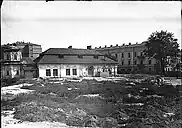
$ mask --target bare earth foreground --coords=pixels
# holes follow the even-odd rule
[[[43,80],[39,79],[25,80],[20,80],[14,85],[1,88],[1,126],[4,128],[75,128],[91,127],[118,128],[158,128],[162,127],[169,128],[179,128],[182,121],[180,118],[180,106],[179,89],[181,84],[181,80],[173,78],[164,78],[164,84],[159,86],[155,82],[155,77],[146,75],[124,75],[119,77],[110,77],[106,78],[96,77],[87,77],[78,79],[58,78]]]

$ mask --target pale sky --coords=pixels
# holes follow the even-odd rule
[[[104,2],[95,1],[89,2],[67,1],[56,1],[52,2],[38,1],[6,1],[2,3],[1,12],[1,44],[12,43],[18,41],[22,41],[34,43],[42,45],[43,51],[49,48],[66,48],[71,45],[75,48],[86,48],[86,46],[91,45],[94,49],[94,47],[116,45],[122,45],[123,43],[128,44],[130,41],[132,44],[137,42],[140,43],[148,38],[152,32],[164,30],[174,33],[174,37],[178,39],[178,42],[181,49],[181,2],[151,2],[147,1],[145,2],[137,1],[133,2],[131,1],[123,2],[119,1],[111,2],[112,1]]]

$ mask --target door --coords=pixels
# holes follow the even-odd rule
[[[89,76],[93,76],[94,71],[94,67],[93,66],[89,66],[88,69],[88,74]]]

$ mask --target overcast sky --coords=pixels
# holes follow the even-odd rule
[[[173,33],[181,47],[181,2],[141,2],[137,1],[133,2],[121,2],[117,1],[113,2],[101,2],[97,1],[91,2],[63,1],[65,2],[58,1],[54,2],[34,1],[29,2],[27,1],[6,1],[2,3],[1,12],[1,44],[12,43],[18,41],[22,41],[34,43],[42,45],[43,51],[49,48],[67,48],[70,44],[75,48],[86,48],[87,45],[92,45],[92,47],[97,47],[107,45],[107,46],[114,45],[118,44],[119,45],[138,42],[139,43],[146,40],[152,32],[163,30],[166,30]]]

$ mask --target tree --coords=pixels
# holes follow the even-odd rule
[[[145,55],[149,57],[155,58],[159,63],[160,67],[160,72],[163,74],[165,74],[165,66],[167,63],[167,56],[176,57],[177,57],[177,53],[180,51],[178,49],[179,45],[176,38],[174,38],[174,34],[170,32],[165,31],[161,30],[163,31],[157,32],[157,31],[151,34],[148,39],[145,43],[146,49],[144,51]]]

